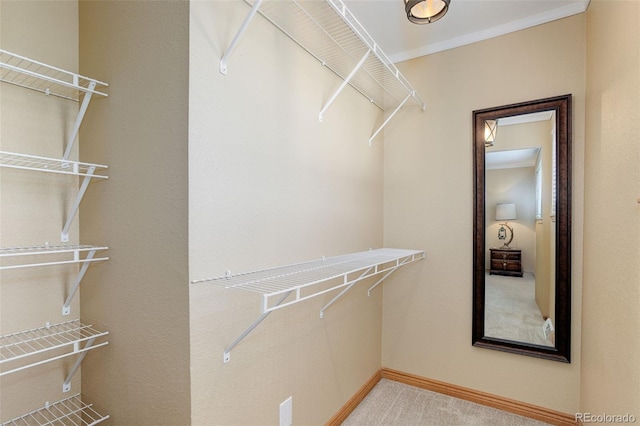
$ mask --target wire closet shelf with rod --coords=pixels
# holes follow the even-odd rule
[[[381,277],[368,290],[368,294],[400,267],[425,258],[425,252],[421,250],[382,248],[332,257],[325,257],[315,260],[245,273],[233,274],[229,271],[223,276],[192,280],[191,284],[210,283],[229,289],[241,290],[260,294],[262,298],[260,307],[261,315],[254,323],[224,350],[223,360],[226,364],[230,359],[230,352],[238,344],[273,311],[331,292],[342,290],[320,310],[320,318],[324,317],[325,311],[360,281],[376,276]]]
[[[323,106],[318,115],[319,120],[323,121],[324,115],[346,86],[350,86],[383,111],[390,111],[382,123],[369,138],[369,145],[401,108],[410,105],[419,107],[422,111],[426,110],[426,105],[411,84],[388,57],[367,31],[341,0],[244,0],[251,8],[234,37],[226,49],[220,61],[220,72],[226,75],[229,71],[229,59],[255,15],[259,14],[271,23],[343,81]]]

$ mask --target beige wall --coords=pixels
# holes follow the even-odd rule
[[[109,245],[110,261],[90,269],[82,288],[82,320],[111,331],[110,345],[87,356],[82,368],[82,392],[117,424],[190,424],[226,424],[277,423],[278,404],[292,394],[295,423],[320,424],[330,417],[380,365],[567,412],[640,413],[638,281],[638,186],[639,4],[634,1],[592,1],[586,18],[582,15],[401,64],[402,71],[428,101],[428,110],[403,109],[386,128],[384,160],[380,141],[370,150],[365,142],[380,119],[379,111],[348,89],[318,124],[316,116],[338,81],[258,16],[234,54],[226,78],[217,73],[217,62],[249,8],[241,2],[192,2],[148,2],[4,2],[0,3],[1,47],[73,70],[78,66],[78,41],[81,72],[111,83],[109,98],[93,102],[82,130],[82,160],[110,164],[109,181],[91,185],[81,209],[82,241]],[[564,364],[471,347],[472,110],[567,93],[573,93],[573,245],[572,364]],[[401,270],[369,299],[361,284],[318,320],[323,298],[275,312],[233,351],[230,364],[222,364],[222,349],[259,316],[258,296],[187,283],[189,279],[248,270],[379,246],[388,246],[426,249],[428,259]],[[0,168],[0,246],[36,244],[57,239],[70,183]],[[57,156],[78,106],[1,84],[0,115],[2,149]],[[31,327],[20,320],[19,309],[36,325],[60,315],[57,304],[66,290],[60,276],[74,272],[53,269],[45,273],[3,274],[0,290],[0,334]],[[0,422],[56,399],[62,379],[59,363],[1,378]],[[36,111],[38,122],[23,111]]]
[[[585,176],[585,250],[584,311],[583,332],[583,355],[581,393],[581,411],[593,413],[623,414],[630,413],[640,420],[640,311],[638,305],[640,298],[640,264],[637,257],[640,252],[640,179],[638,134],[640,134],[640,32],[640,3],[636,1],[592,1],[587,16],[587,103],[585,169],[589,171]]]
[[[82,317],[84,321],[108,330],[110,345],[86,358],[83,364],[82,393],[100,409],[111,416],[109,423],[115,425],[186,425],[190,422],[187,212],[188,177],[187,170],[188,59],[189,3],[180,1],[147,2],[143,1],[81,1],[79,5],[80,19],[80,71],[110,83],[109,97],[94,103],[82,132],[81,157],[109,165],[109,181],[93,186],[85,199],[81,214],[81,233],[89,241],[98,241],[109,246],[109,261],[87,273],[91,284],[82,288]]]
[[[321,124],[317,114],[341,81],[262,17],[257,15],[229,60],[226,77],[218,72],[218,62],[249,10],[245,3],[208,1],[191,3],[189,137],[189,231],[190,279],[224,275],[226,269],[237,273],[382,247],[382,139],[370,148],[367,141],[381,117],[380,111],[348,86],[326,113]],[[230,363],[223,363],[223,350],[260,315],[260,296],[254,293],[223,289],[207,283],[191,285],[191,352],[193,425],[218,424],[238,425],[277,424],[279,404],[292,395],[294,424],[322,425],[380,368],[381,290],[367,298],[367,283],[361,283],[319,317],[319,311],[335,294],[328,294],[274,312],[232,351]]]
[[[495,221],[496,204],[503,203],[515,203],[517,220],[508,221],[508,225],[513,229],[513,240],[510,245],[511,248],[522,250],[522,267],[524,272],[534,272],[536,261],[536,255],[535,246],[536,242],[535,225],[535,167],[519,167],[515,168],[485,170],[486,189],[485,194],[486,217],[485,240],[485,261],[486,269],[490,269],[490,248],[501,247],[510,237],[510,232],[506,230],[507,240],[499,240],[498,235],[499,227],[506,221]]]
[[[490,40],[402,63],[400,67],[419,93],[424,93],[428,106],[426,114],[401,113],[385,132],[385,245],[424,248],[427,254],[426,260],[391,279],[384,288],[382,365],[387,367],[570,413],[576,412],[580,405],[580,350],[582,266],[582,226],[585,77],[585,16],[579,15]],[[472,145],[472,110],[573,93],[573,159],[572,342],[571,365],[471,347],[473,166]]]
[[[542,218],[536,221],[536,249],[537,253],[536,274],[536,301],[544,317],[550,317],[555,327],[555,301],[556,229],[555,215],[552,218],[552,212],[556,206],[552,206],[553,190],[553,141],[555,137],[555,122],[548,130],[549,142],[541,153],[542,195]]]
[[[66,212],[74,201],[79,181],[76,177],[0,168],[0,247],[25,247],[47,243],[60,245],[60,234],[66,218]],[[1,1],[0,6],[0,48],[71,71],[78,71],[78,28],[77,5],[76,1]],[[0,150],[61,159],[78,110],[77,102],[46,96],[41,93],[3,83],[0,86]],[[62,306],[68,294],[78,270],[77,265],[67,265],[8,270],[0,272],[0,336],[45,326],[46,321],[54,324],[79,318],[78,296],[73,299],[70,316],[62,315]],[[3,376],[0,380],[0,423],[44,406],[45,401],[54,402],[79,392],[81,377],[79,372],[74,376],[71,392],[62,393],[62,385],[68,370],[75,360],[70,358]],[[79,243],[77,217],[70,231],[70,243]],[[28,363],[19,361],[2,365],[2,372]],[[70,158],[78,160],[78,152],[76,143]],[[27,259],[32,262],[56,260],[50,256],[46,259]],[[13,261],[3,259],[3,266]],[[26,259],[22,258],[17,263],[24,263]]]

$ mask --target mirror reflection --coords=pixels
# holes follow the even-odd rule
[[[571,94],[555,97],[474,111],[474,208],[473,241],[474,272],[473,279],[473,328],[472,341],[475,346],[570,363],[571,254]]]
[[[554,347],[554,286],[553,261],[555,257],[553,236],[555,232],[552,212],[553,152],[555,145],[555,114],[553,110],[492,120],[487,126],[489,139],[485,149],[485,299],[485,336]]]

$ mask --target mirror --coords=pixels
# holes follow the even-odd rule
[[[556,97],[473,111],[475,180],[474,187],[473,319],[472,342],[475,346],[570,363],[571,252],[571,95]]]

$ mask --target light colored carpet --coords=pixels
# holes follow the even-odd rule
[[[485,308],[485,336],[549,346],[554,346],[552,341],[545,339],[543,329],[544,319],[535,300],[535,279],[531,273],[525,273],[523,277],[513,277],[485,274],[486,303]]]
[[[542,426],[547,424],[538,421],[474,403],[385,379],[382,379],[342,424],[344,426],[443,426],[448,425],[463,426],[467,425],[516,426]]]

